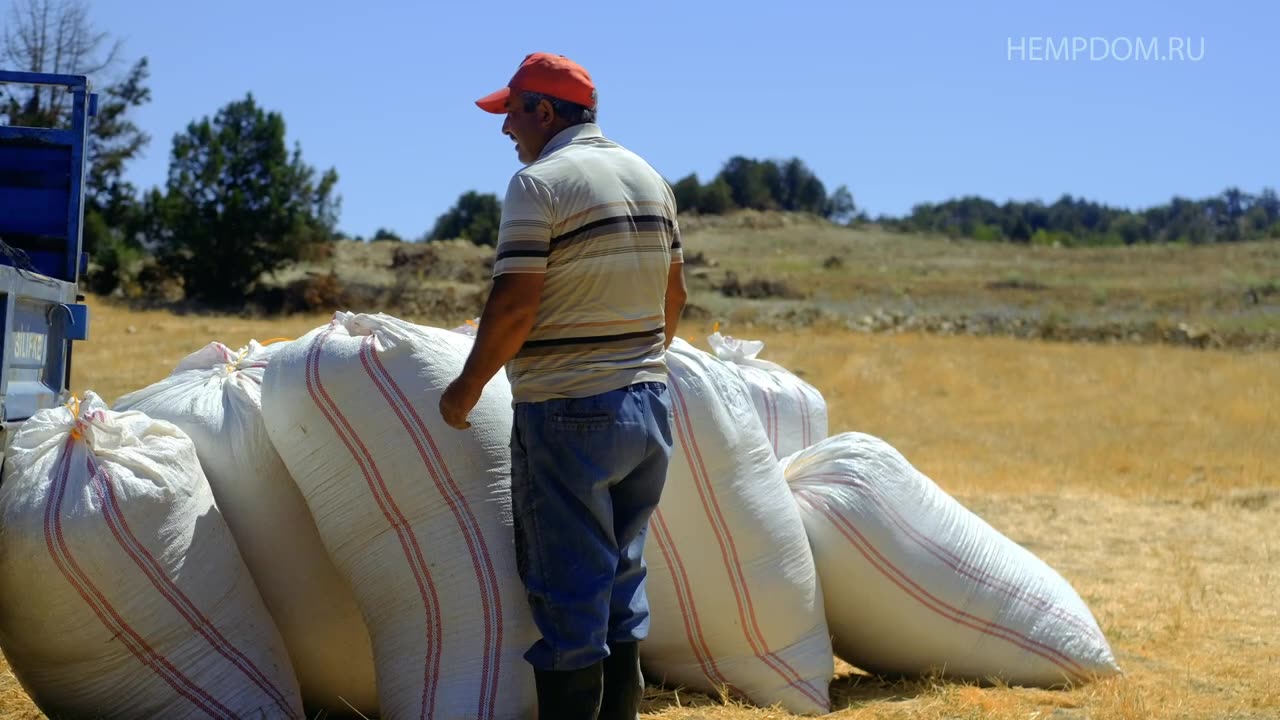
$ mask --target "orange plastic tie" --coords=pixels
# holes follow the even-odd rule
[[[72,413],[73,419],[73,427],[70,433],[71,438],[75,440],[82,440],[82,433],[80,427],[80,400],[77,396],[73,395],[69,401],[64,406]]]

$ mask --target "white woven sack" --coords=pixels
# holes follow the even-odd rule
[[[177,718],[303,718],[297,683],[287,652],[214,501],[190,439],[173,425],[138,412],[114,413],[94,393],[88,393],[76,412],[66,407],[42,410],[25,423],[12,440],[0,489],[0,643],[18,679],[42,711],[51,717]]]
[[[475,340],[454,331],[413,325],[388,316],[338,313],[330,323],[278,348],[263,378],[263,410],[268,432],[306,500],[332,560],[354,590],[372,639],[381,712],[390,718],[528,718],[536,709],[532,667],[521,657],[538,637],[516,568],[509,517],[512,398],[506,377],[495,375],[469,418],[473,427],[462,432],[444,424],[437,402],[448,383],[458,375]]]
[[[823,597],[799,513],[754,411],[744,383],[729,365],[677,338],[667,354],[673,402],[675,446],[662,499],[650,523],[645,552],[652,619],[649,639],[640,645],[643,660],[652,679],[715,693],[725,689],[763,707],[778,703],[793,713],[818,714],[830,711],[829,688],[835,665],[824,616]]]
[[[152,417],[174,423],[192,439],[216,501],[290,653],[308,714],[358,712],[373,716],[378,710],[371,643],[352,591],[339,576],[322,543],[305,501],[266,433],[261,410],[261,383],[270,355],[281,345],[253,342],[236,352],[216,341],[184,358],[167,378],[117,400],[115,410],[140,410]]]
[[[950,677],[982,682],[997,679],[1012,685],[1049,686],[1078,683],[1119,672],[1111,649],[1087,606],[1062,576],[964,507],[913,466],[898,451],[880,439],[860,433],[841,433],[783,460],[786,475],[800,507],[827,598],[827,617],[838,656],[869,672],[914,675],[941,672]]]
[[[715,332],[707,338],[714,354],[734,367],[749,388],[752,402],[776,456],[780,458],[806,448],[828,436],[828,411],[826,401],[819,390],[785,367],[757,357],[764,347],[763,341],[738,339]]]

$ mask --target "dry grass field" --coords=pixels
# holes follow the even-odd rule
[[[866,335],[845,330],[759,330],[727,323],[721,331],[767,341],[764,356],[798,371],[823,391],[830,406],[832,432],[855,430],[880,436],[971,509],[1064,574],[1089,604],[1116,652],[1125,677],[1066,691],[975,687],[933,680],[897,682],[870,678],[845,665],[832,685],[836,718],[1004,718],[1024,720],[1280,717],[1280,493],[1280,356],[1160,347],[1068,345],[995,338]],[[163,377],[180,357],[215,339],[236,347],[254,338],[294,337],[327,320],[321,315],[276,321],[132,311],[91,299],[93,339],[81,345],[75,361],[74,389],[96,391],[108,401]],[[652,687],[646,704],[646,718],[736,720],[791,717],[781,711],[732,705],[694,693]],[[0,666],[0,719],[41,718],[5,666]],[[687,322],[680,333],[703,348],[711,322]],[[419,318],[415,321],[453,326],[463,318]]]
[[[689,219],[688,253],[705,257],[706,266],[692,266],[696,291],[720,284],[729,272],[745,284],[760,279],[783,285],[784,297],[771,304],[747,303],[712,292],[695,292],[694,301],[719,318],[769,321],[779,317],[842,324],[879,311],[919,316],[1024,318],[1031,321],[1090,326],[1188,323],[1226,334],[1280,332],[1280,242],[1262,242],[1207,246],[1150,245],[1126,247],[1070,248],[1019,246],[840,227],[795,215],[742,213],[732,216]]]

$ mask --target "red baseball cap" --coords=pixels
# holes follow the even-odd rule
[[[563,56],[549,53],[532,53],[525,58],[507,86],[475,102],[480,108],[490,113],[505,114],[507,100],[512,90],[536,92],[594,109],[596,105],[596,93],[594,84],[589,74],[583,67]]]

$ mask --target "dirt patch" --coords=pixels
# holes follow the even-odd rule
[[[723,296],[733,298],[742,298],[754,300],[775,298],[784,299],[803,299],[806,295],[786,281],[758,277],[754,277],[744,281],[739,279],[738,275],[732,271],[728,271],[719,285],[718,290]]]
[[[1250,489],[1233,491],[1227,494],[1223,501],[1227,505],[1249,511],[1261,511],[1280,506],[1280,489],[1269,489]]]
[[[419,281],[429,280],[481,284],[490,279],[496,255],[491,252],[458,252],[457,246],[446,246],[431,244],[407,244],[401,243],[394,249],[389,266],[398,275],[405,275]]]
[[[1028,280],[1017,278],[1008,278],[990,282],[984,286],[989,290],[1018,290],[1041,291],[1047,290],[1048,286],[1042,283],[1032,280]]]

